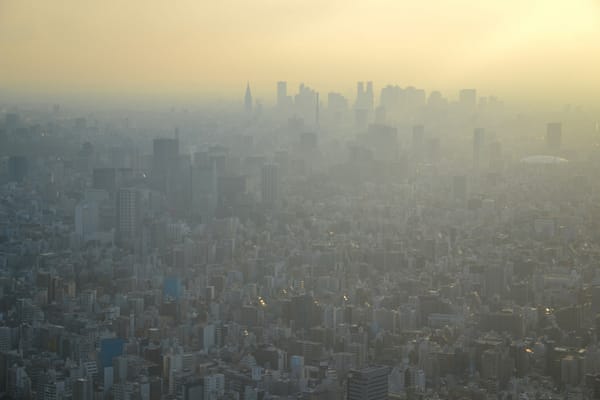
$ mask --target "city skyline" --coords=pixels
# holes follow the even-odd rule
[[[100,6],[67,0],[49,4],[8,0],[0,4],[0,49],[4,55],[0,68],[0,87],[3,91],[59,93],[93,93],[188,96],[238,98],[240,87],[249,81],[257,99],[274,100],[273,81],[305,82],[323,92],[340,91],[347,94],[356,80],[369,80],[453,92],[465,87],[475,87],[508,99],[597,105],[600,80],[595,72],[600,66],[600,7],[595,1],[486,2],[485,6],[473,1],[463,1],[447,4],[430,1],[415,3],[380,1],[346,4],[338,1],[278,3],[266,0],[246,4],[238,1],[214,4],[182,2],[177,5],[133,1],[104,3]]]

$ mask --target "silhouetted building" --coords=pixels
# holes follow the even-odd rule
[[[477,95],[476,89],[462,89],[459,93],[459,101],[460,105],[466,109],[472,108],[476,107]]]
[[[367,140],[367,144],[370,144],[373,148],[376,159],[383,161],[393,161],[397,159],[398,155],[398,151],[397,132],[396,128],[390,126],[379,124],[370,124]]]
[[[114,193],[116,186],[116,172],[115,168],[96,168],[93,170],[92,183],[92,187],[95,189],[99,189],[107,191],[109,193]]]
[[[118,191],[117,198],[117,240],[122,245],[132,245],[140,233],[141,225],[141,194],[139,190],[135,188],[123,188]]]
[[[248,112],[252,112],[253,108],[253,100],[249,84],[248,82],[244,98],[244,103],[245,111]]]
[[[152,176],[156,189],[168,195],[173,193],[179,167],[179,142],[177,138],[156,138],[153,142]]]
[[[288,106],[287,86],[287,82],[283,81],[279,81],[278,83],[277,81],[277,106],[281,108],[284,108]]]

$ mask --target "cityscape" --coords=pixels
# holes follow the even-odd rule
[[[251,79],[238,77],[234,96],[206,96],[199,103],[146,94],[125,101],[99,100],[95,94],[56,95],[0,85],[0,399],[5,400],[429,400],[509,400],[600,399],[600,146],[600,103],[565,100],[558,94],[549,105],[497,95],[474,76],[474,84],[451,90],[419,87],[399,73],[395,81],[360,76],[349,85],[319,84],[307,68],[307,80]]]

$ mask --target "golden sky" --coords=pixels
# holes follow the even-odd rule
[[[351,94],[357,80],[373,80],[376,88],[388,83],[442,90],[453,98],[460,87],[476,87],[484,94],[495,93],[506,98],[540,98],[551,96],[564,98],[566,102],[600,103],[600,0],[414,0],[146,0],[0,0],[0,88],[51,91],[206,94],[242,97],[246,81],[250,81],[255,97],[274,98],[276,80],[287,80],[292,91],[301,81],[323,92],[335,90]]]

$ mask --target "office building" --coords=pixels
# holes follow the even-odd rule
[[[92,382],[88,379],[84,378],[79,378],[74,382],[72,391],[73,395],[73,400],[93,400],[93,386]]]
[[[179,158],[179,140],[176,138],[158,138],[153,141],[152,179],[156,189],[168,195],[172,193],[174,189],[178,174]]]
[[[92,181],[92,187],[95,189],[99,189],[104,190],[112,194],[116,187],[116,168],[96,168],[93,170]]]
[[[388,367],[373,366],[359,370],[351,370],[348,377],[347,386],[347,400],[386,400],[388,397]]]
[[[287,82],[283,81],[279,81],[278,83],[277,81],[277,106],[280,107],[285,107],[287,104]]]
[[[212,374],[210,375],[204,376],[203,382],[204,396],[204,400],[216,400],[220,398],[224,395],[225,387],[225,378],[223,374]]]
[[[141,194],[139,190],[135,188],[123,188],[118,191],[117,198],[117,241],[122,245],[131,245],[139,236],[141,228]]]
[[[459,103],[463,108],[467,109],[471,109],[475,107],[476,106],[477,98],[477,94],[476,89],[462,89],[459,93]]]

